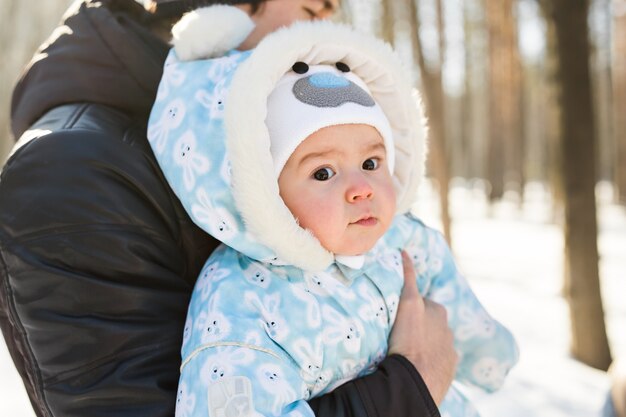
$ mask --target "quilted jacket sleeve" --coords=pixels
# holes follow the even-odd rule
[[[315,416],[362,417],[408,416],[415,417],[439,417],[440,413],[421,376],[407,359],[399,355],[391,355],[381,362],[377,371],[371,374],[345,384],[337,388],[332,392],[322,397],[311,399],[309,403],[315,412]]]
[[[211,250],[211,241],[192,224],[176,206],[147,149],[134,142],[132,132],[117,135],[115,128],[99,130],[89,125],[88,113],[98,111],[91,106],[70,106],[48,117],[53,124],[60,119],[79,121],[70,128],[60,129],[43,126],[7,161],[0,178],[0,321],[6,342],[21,375],[38,416],[155,416],[172,417],[174,408],[176,383],[178,379],[182,330],[190,291],[204,259]],[[123,115],[108,109],[98,117],[99,123],[108,120],[118,126]]]
[[[38,416],[59,416],[170,417],[174,415],[183,329],[189,297],[200,268],[215,243],[191,223],[162,178],[144,137],[103,124],[118,125],[126,116],[109,108],[104,110],[93,105],[67,105],[54,110],[45,118],[56,126],[40,125],[28,133],[30,139],[8,160],[0,176],[0,324],[6,342]],[[393,402],[396,416],[436,416],[436,408],[416,370],[402,358],[387,358],[376,373],[349,383],[309,403],[317,416],[379,416]]]

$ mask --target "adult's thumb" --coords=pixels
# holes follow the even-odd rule
[[[421,295],[417,286],[415,269],[414,268],[411,259],[405,251],[402,251],[403,270],[404,280],[404,284],[401,295],[401,299],[414,299],[419,300],[423,305],[423,300]]]

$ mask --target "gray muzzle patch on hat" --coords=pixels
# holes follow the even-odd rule
[[[294,84],[293,89],[294,96],[300,101],[306,104],[318,107],[337,107],[348,102],[352,102],[367,107],[371,107],[375,105],[373,98],[365,91],[355,83],[342,77],[326,72],[322,72],[300,79]]]

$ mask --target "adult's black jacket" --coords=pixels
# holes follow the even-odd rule
[[[145,137],[146,123],[168,47],[145,28],[150,16],[133,0],[88,0],[74,5],[63,24],[36,55],[14,91],[12,107],[13,136],[20,139],[0,175],[0,324],[7,344],[38,416],[53,417],[172,417],[174,413],[183,328],[189,296],[199,270],[216,243],[192,223],[163,178]],[[439,414],[418,373],[406,359],[396,356],[387,358],[375,373],[342,386],[329,395],[310,401],[317,415],[326,417],[369,416],[435,416]]]

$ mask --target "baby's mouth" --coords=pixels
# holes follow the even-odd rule
[[[378,222],[378,220],[374,217],[370,216],[366,216],[353,223],[354,224],[362,226],[367,226],[367,227],[371,226],[375,226]]]

